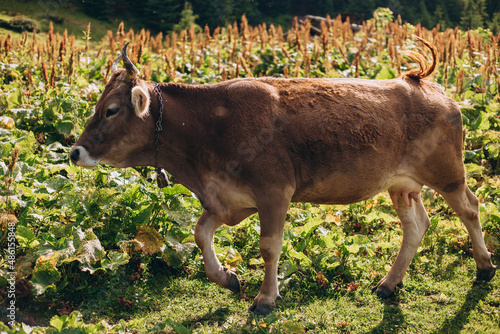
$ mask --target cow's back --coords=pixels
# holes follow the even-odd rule
[[[270,149],[286,151],[293,167],[295,179],[295,194],[292,200],[320,203],[350,203],[365,199],[383,190],[387,182],[408,163],[408,147],[434,129],[437,120],[439,125],[450,123],[445,119],[449,118],[461,125],[460,113],[453,102],[444,95],[438,86],[433,83],[421,82],[410,79],[380,80],[340,79],[263,79],[262,81],[274,87],[279,95],[279,124],[286,124],[285,128]],[[454,135],[461,134],[461,129],[449,129],[454,131]]]
[[[435,84],[408,79],[378,80],[348,79],[291,79],[262,78],[258,79],[237,79],[213,85],[194,86],[184,86],[191,99],[180,98],[184,112],[191,113],[186,118],[193,126],[187,127],[192,133],[187,155],[200,158],[192,162],[204,171],[228,171],[237,183],[261,186],[271,181],[285,183],[296,189],[292,200],[319,203],[350,203],[365,199],[383,190],[385,183],[396,174],[407,157],[407,146],[417,140],[450,110],[450,102]],[[204,104],[197,103],[201,98]]]

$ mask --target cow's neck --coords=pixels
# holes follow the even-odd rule
[[[163,130],[159,133],[158,154],[158,167],[163,168],[171,174],[175,178],[177,182],[181,183],[199,196],[202,192],[203,188],[203,175],[200,174],[196,161],[199,157],[193,156],[194,151],[190,150],[189,145],[194,142],[190,136],[190,130],[186,130],[186,122],[182,122],[183,118],[187,117],[185,108],[182,108],[182,103],[181,99],[177,99],[166,91],[166,84],[159,87],[161,88],[163,99]],[[159,114],[159,102],[158,97],[154,89],[154,83],[149,86],[151,97],[151,115],[153,124],[158,120]],[[154,161],[154,142],[153,144],[152,157],[149,161]],[[196,131],[197,126],[191,131]],[[197,120],[190,120],[194,122]]]

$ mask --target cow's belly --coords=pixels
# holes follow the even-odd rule
[[[369,198],[384,190],[384,186],[391,175],[373,173],[345,172],[338,171],[327,175],[318,175],[307,179],[303,179],[297,183],[297,188],[292,200],[294,202],[308,202],[320,204],[346,204],[358,202]]]
[[[355,179],[353,176],[345,175],[333,174],[329,177],[315,182],[308,186],[299,188],[297,190],[292,198],[292,202],[308,202],[318,204],[348,204],[366,200],[385,190],[392,189],[398,192],[404,191],[409,192],[420,192],[422,185],[415,176],[404,170],[399,170],[390,174],[380,175],[370,175],[370,177],[365,177],[358,175]]]
[[[319,183],[298,190],[292,198],[292,202],[308,202],[318,204],[347,204],[354,203],[368,199],[385,190],[383,186],[384,182],[365,184],[345,184],[349,182],[344,182],[336,180],[328,180],[318,184]]]

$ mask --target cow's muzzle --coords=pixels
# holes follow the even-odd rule
[[[90,156],[87,150],[82,146],[75,146],[71,149],[70,154],[70,158],[71,160],[75,165],[84,167],[88,168],[92,168],[96,166],[99,162],[99,160],[91,157]]]

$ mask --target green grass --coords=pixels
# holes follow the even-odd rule
[[[0,115],[13,119],[14,128],[0,129],[0,183],[12,185],[1,189],[0,212],[2,225],[11,213],[17,221],[18,257],[18,321],[38,326],[33,333],[197,332],[344,333],[499,333],[500,281],[498,274],[490,284],[473,285],[475,270],[470,241],[463,225],[440,196],[426,188],[421,196],[431,219],[431,225],[405,277],[405,288],[393,299],[381,301],[370,290],[387,272],[398,252],[402,237],[401,227],[387,192],[358,204],[331,206],[293,204],[288,212],[280,268],[280,290],[283,298],[271,315],[255,319],[247,310],[259,290],[264,273],[259,250],[259,222],[256,214],[235,227],[221,227],[216,234],[214,248],[222,263],[233,268],[243,284],[242,295],[235,295],[206,280],[200,249],[194,247],[193,229],[203,207],[188,190],[177,184],[159,191],[148,168],[115,169],[101,165],[92,170],[80,169],[68,163],[69,149],[83,130],[104,87],[107,63],[118,53],[102,52],[97,42],[87,49],[61,55],[48,52],[38,59],[31,43],[16,42],[8,53],[0,53],[3,65],[0,74]],[[355,77],[353,61],[364,40],[345,38],[343,56],[331,39],[323,53],[318,39],[303,38],[302,48],[292,42],[261,44],[255,34],[248,59],[249,74],[236,65],[247,42],[233,33],[234,43],[228,44],[228,29],[206,42],[201,35],[186,54],[187,37],[159,53],[150,39],[144,46],[139,69],[153,81],[168,82],[205,83],[248,75]],[[435,77],[461,105],[466,129],[464,156],[471,190],[481,198],[480,214],[487,246],[493,252],[499,253],[500,227],[500,135],[498,82],[484,79],[484,64],[468,58],[467,52],[461,57],[454,54],[446,82],[443,63]],[[395,77],[394,60],[378,41],[392,40],[400,33],[391,33],[388,26],[364,31],[367,37],[358,69],[363,78]],[[0,303],[5,303],[7,260],[3,252],[0,263]],[[491,39],[482,39],[473,31],[476,51],[491,58]],[[151,235],[148,246],[132,252],[126,245],[136,244],[139,232]],[[16,4],[9,2],[36,16],[36,2]],[[453,91],[463,68],[463,92]],[[20,152],[17,166],[10,163],[17,146]],[[40,45],[49,45],[48,35],[39,34]],[[497,72],[497,58],[489,63],[489,71]],[[54,73],[53,84],[44,76],[44,64],[49,76]],[[6,249],[7,240],[0,235],[1,250]],[[145,251],[156,247],[161,250],[152,255]],[[402,48],[413,42],[400,40]],[[460,35],[460,44],[465,46],[466,38]],[[91,36],[99,35],[94,24]],[[116,51],[122,42],[114,40]],[[6,315],[2,304],[0,316]],[[0,324],[0,332],[8,330]],[[500,263],[498,254],[493,263]]]
[[[58,1],[24,1],[4,0],[0,2],[0,19],[9,20],[17,14],[20,14],[35,20],[39,23],[42,32],[47,32],[50,20],[47,15],[64,18],[63,24],[54,23],[54,30],[62,34],[66,28],[69,35],[83,36],[82,32],[85,31],[89,22],[91,23],[91,36],[94,41],[100,41],[106,34],[108,30],[116,31],[118,22],[107,22],[92,18],[73,7],[60,5]],[[0,28],[0,36],[5,36],[8,34],[18,34],[6,29]]]
[[[280,288],[283,300],[278,302],[275,312],[265,317],[255,317],[247,310],[255,294],[248,291],[257,291],[259,286],[258,279],[247,282],[247,292],[236,295],[210,282],[199,272],[188,274],[170,272],[160,261],[150,267],[156,268],[132,283],[123,278],[134,271],[130,267],[123,272],[122,278],[113,282],[102,280],[100,287],[82,290],[76,304],[69,295],[61,298],[60,302],[68,301],[83,314],[83,322],[96,324],[104,320],[110,330],[115,326],[114,330],[125,327],[135,333],[146,333],[163,330],[180,333],[300,333],[305,331],[317,333],[500,333],[500,281],[497,276],[491,283],[474,284],[475,264],[471,256],[436,252],[428,255],[430,260],[427,266],[412,266],[405,278],[405,288],[399,291],[396,297],[383,301],[370,292],[373,285],[369,276],[372,269],[382,264],[376,259],[372,259],[359,281],[360,285],[354,292],[318,291],[309,285],[315,285],[307,278],[297,281],[298,286],[292,289]],[[45,316],[38,325],[48,325],[50,317],[56,315],[58,304],[43,313],[26,305],[26,311]],[[122,305],[118,301],[118,296],[131,301],[133,306]]]

